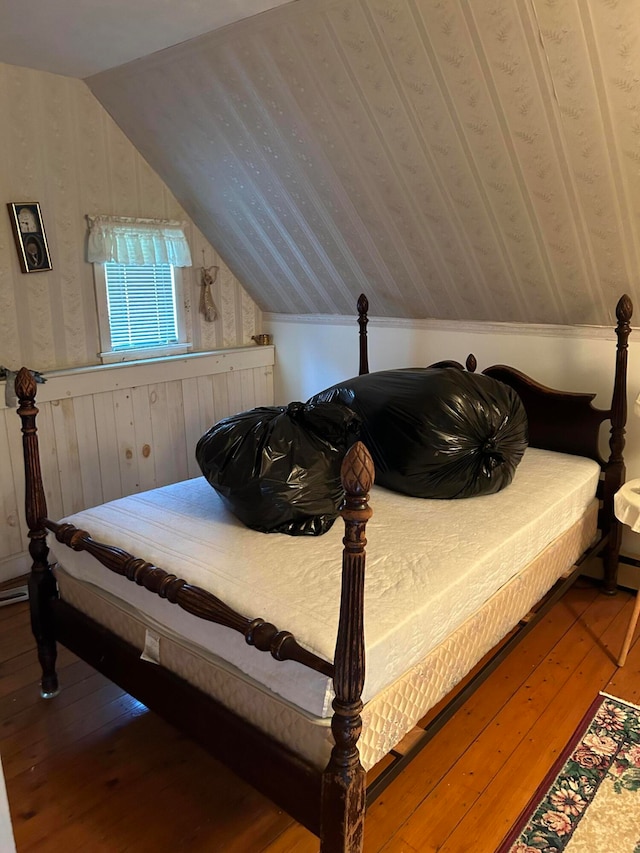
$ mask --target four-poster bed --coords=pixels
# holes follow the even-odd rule
[[[218,506],[213,491],[199,479],[126,498],[57,522],[48,518],[38,452],[34,379],[26,368],[16,378],[24,448],[27,520],[33,564],[29,583],[32,623],[42,670],[42,694],[51,698],[57,693],[56,642],[62,643],[152,709],[189,734],[319,836],[323,853],[361,850],[365,807],[400,770],[405,760],[394,749],[403,736],[503,638],[502,657],[574,580],[583,558],[597,552],[604,558],[606,592],[614,593],[621,532],[613,511],[613,496],[623,482],[627,345],[632,307],[627,296],[617,304],[617,343],[612,408],[594,409],[592,395],[553,391],[504,365],[483,372],[515,388],[525,405],[531,444],[512,484],[498,494],[461,501],[422,501],[374,488],[372,505],[375,512],[365,578],[365,538],[374,471],[367,449],[360,442],[350,449],[342,466],[344,541],[336,528],[322,537],[293,542],[243,529]],[[479,550],[479,531],[487,532],[486,547],[472,571],[451,546],[459,513],[471,530],[458,548],[463,555]],[[366,298],[357,303],[360,329],[360,373],[368,372]],[[422,736],[423,743],[453,712],[472,685],[433,720]],[[395,759],[367,790],[365,772],[391,751]],[[609,457],[600,458],[599,433],[602,422],[610,421]],[[479,671],[475,684],[496,665],[497,655]],[[475,370],[475,358],[467,358],[466,370]],[[438,366],[466,368],[448,360]],[[523,619],[533,608],[535,620]]]

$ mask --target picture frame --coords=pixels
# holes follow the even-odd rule
[[[46,271],[52,269],[50,254],[43,223],[40,206],[37,202],[25,202],[23,203],[8,203],[8,208],[22,272],[27,273]]]

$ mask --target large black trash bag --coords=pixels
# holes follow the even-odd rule
[[[360,376],[338,384],[314,396],[309,402],[338,401],[350,407],[362,417],[361,439],[371,452],[376,470],[376,482],[390,489],[417,497],[450,499],[495,493],[509,484],[527,446],[528,434],[526,414],[522,402],[514,390],[495,379],[450,367],[390,370]]]
[[[320,535],[329,529],[337,516],[343,496],[340,475],[341,460],[359,433],[359,417],[352,410],[337,403],[306,404],[296,401],[285,407],[260,407],[222,420],[201,437],[196,448],[196,459],[205,477],[218,493],[228,508],[246,525],[261,532],[278,532],[293,535]]]

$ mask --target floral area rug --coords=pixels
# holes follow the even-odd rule
[[[587,713],[570,742],[496,853],[555,853],[560,850],[569,853],[640,853],[640,709],[621,700],[601,693]]]

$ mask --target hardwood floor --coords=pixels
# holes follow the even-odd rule
[[[64,649],[60,649],[59,670],[63,690],[57,698],[45,702],[38,697],[38,667],[29,628],[27,605],[20,603],[0,609],[0,746],[18,851],[172,853],[179,851],[214,851],[218,853],[309,853],[318,849],[318,840],[192,743]],[[492,853],[575,728],[597,692],[601,690],[640,704],[640,642],[633,643],[625,668],[618,670],[615,663],[632,609],[632,595],[622,591],[612,598],[600,594],[587,580],[580,580],[534,629],[368,811],[365,853],[432,853]]]

